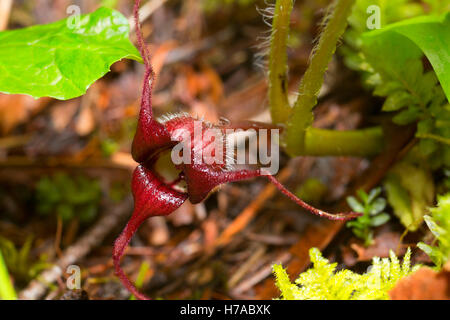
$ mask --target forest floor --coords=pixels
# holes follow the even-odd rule
[[[90,88],[85,96],[67,101],[46,98],[36,99],[21,95],[0,95],[0,233],[2,248],[8,247],[16,265],[11,271],[19,297],[38,299],[127,299],[130,295],[115,275],[111,255],[113,242],[124,226],[134,207],[129,187],[131,174],[136,166],[130,155],[130,147],[136,125],[144,67],[134,61],[124,60],[112,65],[112,71]],[[339,262],[339,267],[365,272],[374,256],[388,257],[390,248],[400,255],[424,235],[425,228],[402,237],[404,229],[396,218],[375,231],[373,246],[365,247],[343,223],[318,218],[296,206],[263,179],[224,185],[204,202],[197,205],[186,203],[167,218],[157,217],[147,220],[134,237],[122,263],[125,272],[151,297],[167,299],[271,299],[279,296],[272,273],[272,263],[281,262],[292,276],[309,267],[308,249],[318,247],[328,259]],[[265,38],[270,30],[254,5],[205,10],[202,1],[159,1],[160,5],[144,17],[143,31],[150,48],[157,79],[153,99],[155,114],[184,111],[194,115],[201,115],[210,122],[247,120],[270,121],[267,105],[267,84],[264,64]],[[285,154],[281,154],[281,167],[278,177],[287,187],[319,207],[334,212],[348,209],[344,198],[358,189],[369,190],[378,185],[391,165],[408,150],[411,134],[399,134],[388,150],[373,159],[342,157],[302,157],[291,159]],[[345,68],[338,55],[330,66],[315,114],[314,126],[341,130],[358,128],[376,121],[370,111],[381,103],[363,90],[359,76]],[[325,1],[304,0],[292,15],[292,31],[299,36],[291,41],[289,52],[290,72],[289,88],[294,93],[307,65]],[[7,13],[9,30],[66,18],[66,9],[74,0],[40,1],[15,1],[11,12]],[[68,265],[81,267],[81,292],[67,290]],[[55,176],[70,185],[56,203],[51,202],[59,187]],[[120,0],[115,8],[130,18],[132,7],[130,1]],[[83,14],[95,10],[98,1],[80,1]],[[80,206],[71,197],[88,192],[89,201]],[[429,263],[426,255],[416,251],[414,262]],[[65,212],[65,217],[45,209],[46,203]]]

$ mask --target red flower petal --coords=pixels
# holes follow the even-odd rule
[[[225,171],[222,169],[214,167],[210,165],[202,164],[193,164],[191,165],[184,165],[183,170],[187,186],[189,198],[190,202],[194,204],[198,203],[204,200],[213,189],[218,186],[226,183],[249,179],[260,176],[260,170],[247,170]]]
[[[139,163],[143,163],[149,160],[164,149],[170,148],[173,144],[170,139],[170,137],[165,127],[154,119],[145,107],[141,107],[136,133],[133,140],[131,152],[134,160]]]
[[[187,115],[181,114],[167,120],[164,124],[173,141],[177,141],[188,144],[186,148],[190,149],[190,163],[183,163],[177,167],[182,171],[187,185],[189,200],[194,204],[203,201],[214,188],[225,183],[248,179],[260,176],[260,170],[227,170],[226,159],[225,127],[213,125],[201,120],[195,119]],[[196,159],[197,155],[201,157],[203,152],[207,152],[208,148],[212,148],[214,154],[214,148],[215,138],[209,137],[207,131],[211,129],[220,130],[222,139],[224,139],[218,147],[223,151],[221,156],[218,155],[220,162],[215,162],[208,164],[204,162],[204,159]]]

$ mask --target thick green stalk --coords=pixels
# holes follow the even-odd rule
[[[17,296],[14,288],[11,282],[7,268],[1,252],[0,250],[0,299],[7,300],[16,300]]]
[[[287,58],[287,42],[289,31],[290,16],[293,6],[293,0],[276,0],[273,22],[269,62],[269,97],[270,107],[273,123],[278,124],[285,124],[289,122],[286,141],[291,154],[296,155],[327,156],[355,156],[370,157],[380,152],[384,144],[383,130],[379,127],[360,130],[346,131],[338,131],[319,129],[310,127],[313,121],[312,110],[317,101],[317,96],[323,82],[323,78],[329,62],[335,51],[337,41],[345,30],[347,18],[350,13],[355,0],[337,0],[330,8],[331,14],[311,61],[310,65],[303,78],[299,90],[299,96],[293,109],[289,106],[287,87],[288,83],[287,74],[288,67]]]
[[[365,129],[341,131],[322,129],[310,127],[306,129],[304,148],[301,155],[318,156],[341,156],[370,157],[380,153],[384,146],[384,137],[382,127],[374,127]]]
[[[305,139],[307,130],[311,125],[313,121],[313,117],[312,110],[317,103],[317,98],[324,79],[324,75],[330,61],[336,49],[337,42],[345,30],[347,23],[347,19],[356,0],[336,0],[330,8],[331,14],[326,17],[327,22],[324,30],[320,37],[318,45],[315,49],[308,68],[304,75],[299,88],[299,95],[292,111],[292,115],[287,124],[287,130],[285,140],[287,151],[292,155],[299,155],[305,153]]]
[[[273,124],[285,124],[289,117],[291,109],[288,100],[288,78],[287,73],[288,69],[287,54],[287,41],[289,33],[290,16],[293,6],[293,0],[277,0],[276,2],[272,26],[271,43],[269,61],[269,103]]]

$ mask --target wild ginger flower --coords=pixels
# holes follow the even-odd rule
[[[134,210],[131,218],[122,232],[114,243],[113,258],[116,273],[128,290],[140,299],[149,299],[139,292],[127,277],[120,266],[120,259],[132,237],[144,220],[153,216],[162,216],[170,214],[178,208],[188,199],[194,204],[201,202],[218,186],[224,183],[248,179],[261,176],[265,176],[283,193],[299,205],[313,213],[334,220],[345,220],[360,216],[357,212],[330,214],[310,206],[294,195],[264,169],[234,169],[228,161],[230,157],[226,142],[226,129],[233,127],[228,124],[210,124],[205,121],[195,119],[186,114],[167,116],[159,120],[154,119],[151,101],[153,73],[148,50],[144,43],[138,16],[140,0],[136,0],[134,8],[135,28],[137,36],[139,49],[145,65],[145,72],[140,111],[137,129],[132,146],[132,156],[139,165],[134,171],[132,179],[132,191],[134,198]],[[172,164],[172,168],[179,172],[170,181],[159,168],[159,164],[170,161],[167,155],[176,146],[181,143],[189,152],[188,160],[178,164]],[[214,157],[223,161],[214,161],[210,163],[197,159],[206,151],[211,153],[211,146],[213,150],[224,150],[223,155],[217,155],[212,151]],[[218,133],[214,140],[206,140],[202,137],[212,128]],[[197,135],[194,130],[199,123],[201,135]],[[262,124],[252,123],[257,128]],[[215,148],[218,143],[222,144],[220,148]],[[186,185],[184,189],[181,185],[182,181]]]

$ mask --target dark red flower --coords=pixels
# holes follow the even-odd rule
[[[131,219],[114,243],[113,258],[116,273],[128,290],[141,300],[148,298],[139,292],[127,277],[120,266],[120,260],[131,238],[143,221],[150,217],[167,215],[173,212],[188,199],[194,204],[202,201],[218,186],[225,183],[263,176],[267,177],[280,191],[302,207],[317,215],[334,220],[345,220],[355,218],[361,214],[355,213],[346,213],[330,214],[312,207],[291,193],[272,176],[260,169],[235,169],[228,167],[225,141],[227,129],[237,127],[226,124],[213,125],[194,118],[186,114],[167,116],[160,120],[156,120],[153,115],[151,100],[153,73],[148,50],[144,43],[138,17],[138,11],[141,0],[136,0],[134,8],[135,26],[139,49],[145,64],[145,72],[138,126],[132,145],[132,156],[140,165],[135,169],[132,179],[132,188],[135,204]],[[209,148],[212,140],[207,142],[195,135],[195,124],[199,123],[202,134],[211,128],[217,129],[221,134],[220,139],[212,143],[224,143],[225,151],[221,157],[225,161],[208,164],[203,161],[194,161],[200,150],[204,151]],[[171,159],[165,156],[178,144],[187,141],[191,144],[188,146],[191,161],[174,165],[172,169],[178,170],[178,175],[169,180],[158,168],[159,162],[167,163]],[[267,128],[272,126],[248,122],[243,127],[262,127]],[[182,181],[186,184],[185,190],[179,186]]]

